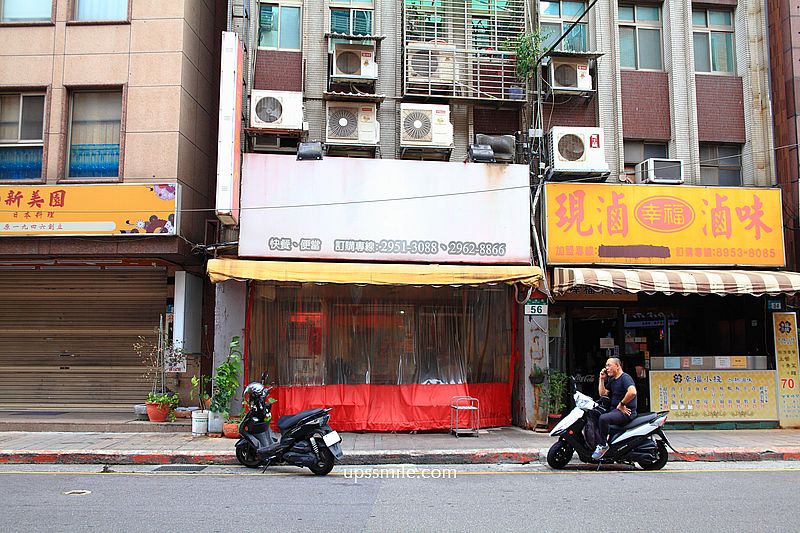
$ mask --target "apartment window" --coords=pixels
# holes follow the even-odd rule
[[[406,42],[449,41],[451,29],[448,24],[453,16],[452,8],[444,5],[443,0],[404,0],[405,12]]]
[[[373,34],[373,0],[332,0],[330,11],[331,15],[330,32],[347,34],[362,35],[369,35]]]
[[[50,21],[52,17],[52,0],[0,0],[0,22],[29,22]]]
[[[519,1],[499,0],[472,0],[468,8],[468,14],[470,22],[471,47],[480,50],[503,50],[519,34],[525,30],[524,23],[524,4]]]
[[[635,6],[619,6],[620,63],[622,68],[649,70],[663,70],[662,60],[661,17],[661,6],[637,5]]]
[[[97,177],[115,177],[119,175],[120,140],[122,96],[121,91],[82,91],[72,93],[70,101],[68,156],[68,177],[74,178]]]
[[[540,1],[541,29],[544,39],[543,50],[549,49],[560,37],[563,32],[567,31],[570,25],[582,15],[587,6],[587,2],[565,1]],[[557,50],[568,51],[588,51],[588,27],[585,17],[582,22],[575,26],[558,46]]]
[[[286,50],[301,50],[301,8],[298,4],[272,3],[260,3],[259,22],[258,47]]]
[[[647,159],[654,158],[667,158],[667,144],[662,142],[634,141],[625,140],[623,144],[624,146],[624,171],[626,176],[632,181],[634,181],[635,173],[635,165]]]
[[[731,11],[727,11],[699,9],[692,11],[694,56],[694,66],[696,72],[709,72],[734,73],[734,38],[733,15]]]
[[[0,94],[0,179],[36,179],[42,177],[43,139],[44,109],[45,96],[40,94],[12,93],[10,94]]]
[[[738,186],[742,185],[741,162],[741,147],[736,145],[722,145],[700,144],[700,157],[701,185]]]
[[[128,16],[128,0],[74,0],[74,20],[83,21],[114,21],[127,20]]]

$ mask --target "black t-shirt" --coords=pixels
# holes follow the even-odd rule
[[[614,410],[623,399],[629,387],[635,384],[633,378],[628,374],[623,372],[618,378],[607,380],[605,386],[609,393],[610,399],[610,408]],[[637,410],[637,398],[635,397],[628,402],[627,407],[631,409],[633,415]]]

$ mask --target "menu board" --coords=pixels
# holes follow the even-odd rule
[[[780,422],[781,427],[800,427],[800,375],[798,375],[798,345],[796,313],[792,312],[773,313],[773,324],[776,354],[777,370],[777,384],[779,396]]]
[[[752,420],[778,420],[775,372],[765,370],[666,370],[650,372],[650,397],[653,411],[670,411],[668,418],[669,422],[682,421],[714,422]]]

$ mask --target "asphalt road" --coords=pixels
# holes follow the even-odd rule
[[[208,467],[196,473],[158,471],[158,467],[132,467],[9,465],[0,467],[0,526],[4,532],[29,531],[193,531],[482,531],[796,531],[800,463],[761,462],[757,463],[670,464],[661,472],[630,471],[618,468],[600,472],[577,467],[565,472],[554,472],[541,465],[475,466],[389,466],[338,468],[329,476],[321,479],[296,469],[275,469],[267,474],[236,467]]]

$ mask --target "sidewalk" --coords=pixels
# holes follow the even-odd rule
[[[157,426],[148,422],[126,422],[125,431],[114,430],[121,422],[108,421],[83,424],[83,428],[101,425],[109,430],[75,431],[80,426],[62,421],[60,426],[48,425],[41,416],[37,427],[23,430],[8,422],[8,413],[0,413],[0,463],[145,464],[184,463],[209,464],[236,464],[233,439],[202,437],[191,437],[184,422],[169,426],[170,431],[152,432]],[[538,433],[514,427],[481,430],[480,437],[456,437],[443,433],[343,433],[344,464],[395,464],[526,463],[544,460],[548,448],[555,440],[544,433]],[[667,435],[679,454],[670,453],[672,461],[729,461],[800,460],[800,430],[666,431]],[[49,417],[51,422],[57,415]]]

